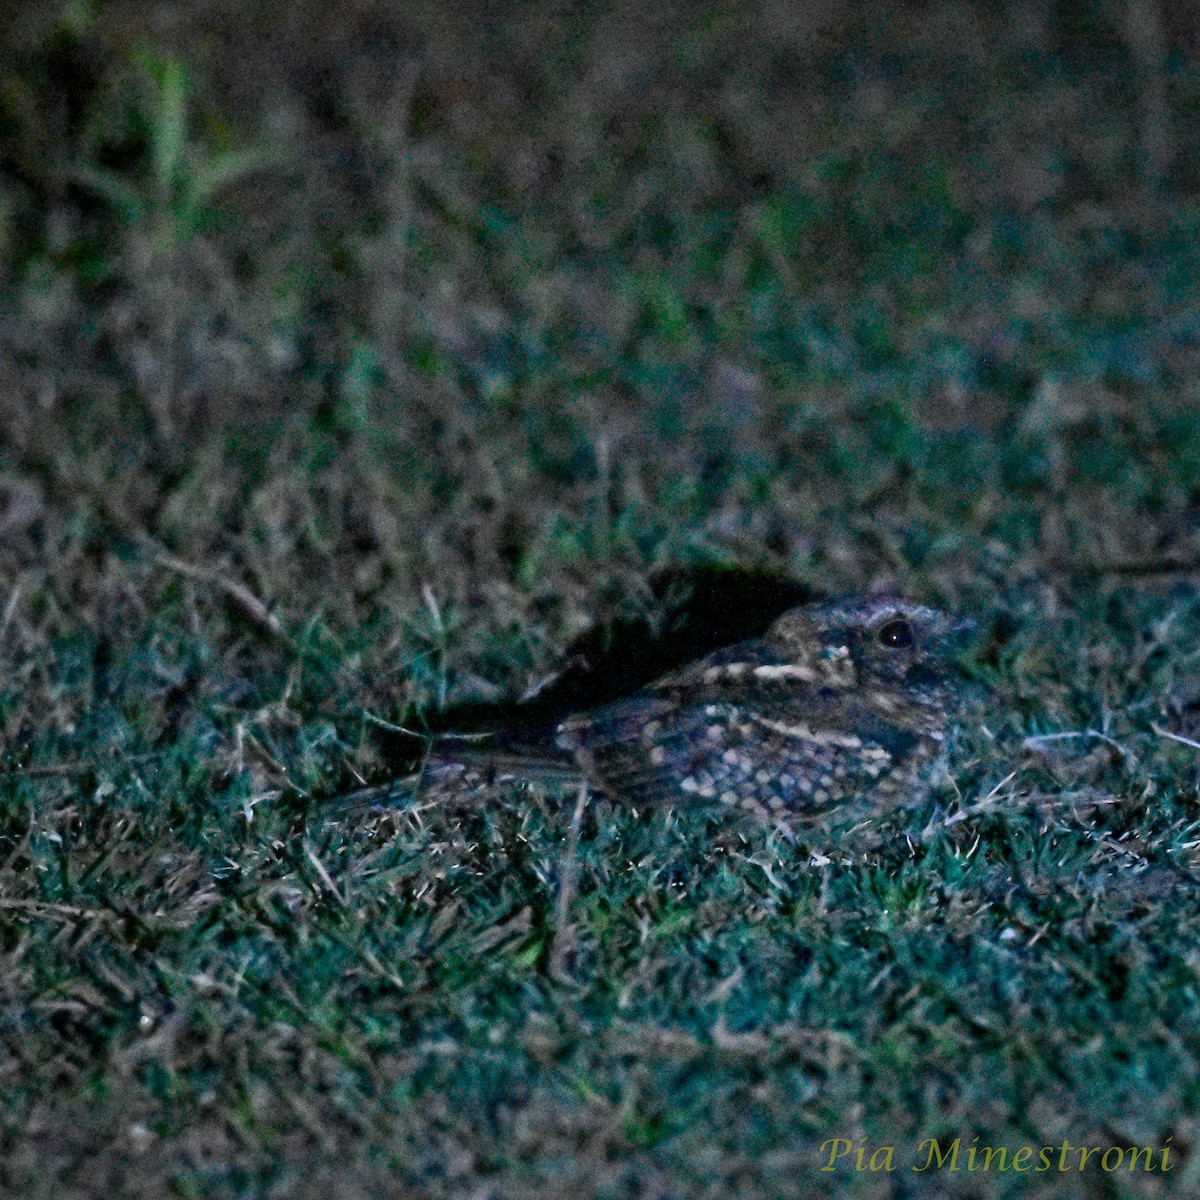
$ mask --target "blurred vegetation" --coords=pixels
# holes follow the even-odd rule
[[[1200,441],[1200,82],[1195,7],[1146,0],[928,4],[553,5],[91,3],[5,6],[0,71],[0,1192],[17,1196],[1188,1196],[1200,1189],[1197,800]],[[696,812],[636,813],[594,800],[573,843],[570,796],[513,787],[480,804],[415,804],[369,820],[338,821],[321,800],[389,769],[379,724],[523,691],[555,669],[571,639],[595,623],[662,617],[656,572],[723,565],[773,572],[819,594],[888,587],[978,616],[991,632],[975,670],[990,696],[945,792],[873,832],[779,835]],[[819,1144],[833,1136],[896,1144],[905,1163],[926,1136],[996,1145],[1171,1145],[1174,1174],[821,1174]],[[559,912],[569,852],[575,895]]]

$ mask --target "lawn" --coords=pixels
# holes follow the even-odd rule
[[[1200,1195],[1200,62],[1190,9],[1137,3],[604,7],[428,3],[93,5],[13,5],[0,54],[0,1194],[23,1197],[867,1198],[1144,1197]],[[978,698],[945,785],[916,809],[782,832],[703,808],[648,811],[536,779],[456,796],[417,792],[373,813],[345,809],[337,795],[401,771],[394,728],[437,724],[456,704],[497,710],[559,668],[578,639],[649,670],[697,579],[751,580],[719,614],[735,639],[758,599],[892,590],[976,618],[982,630],[968,669]]]

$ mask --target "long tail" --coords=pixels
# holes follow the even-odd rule
[[[382,784],[363,788],[334,797],[327,804],[342,813],[390,810],[421,798],[458,797],[503,783],[515,781],[556,788],[578,786],[584,775],[574,761],[564,756],[541,755],[459,746],[442,747],[430,752],[418,771]]]

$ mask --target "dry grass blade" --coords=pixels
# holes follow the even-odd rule
[[[213,569],[197,566],[180,559],[164,551],[157,551],[154,560],[161,566],[187,578],[220,588],[253,624],[294,650],[295,642],[284,628],[278,617],[263,600],[242,583]]]
[[[570,978],[567,961],[575,946],[574,929],[570,922],[570,908],[576,883],[578,846],[581,824],[589,793],[587,783],[584,779],[579,786],[569,828],[568,842],[559,871],[559,885],[555,914],[555,929],[550,949],[548,969],[553,978],[565,980]]]
[[[1022,748],[1028,751],[1040,752],[1045,745],[1051,742],[1080,739],[1088,739],[1101,742],[1115,752],[1125,764],[1132,768],[1136,767],[1138,760],[1137,755],[1129,748],[1107,734],[1096,730],[1089,729],[1028,736],[1022,741]]]
[[[310,845],[305,842],[304,849],[306,857],[317,873],[322,884],[340,908],[347,911],[349,907],[347,900],[337,888],[328,870]]]
[[[1155,723],[1151,727],[1153,732],[1160,737],[1189,747],[1200,751],[1200,741],[1178,734],[1165,730]]]
[[[23,910],[38,913],[45,913],[65,917],[89,920],[115,916],[118,914],[96,909],[90,909],[50,902],[7,897],[0,897],[0,909]]]
[[[21,778],[29,779],[79,776],[90,772],[111,771],[116,769],[158,761],[165,757],[165,752],[153,751],[104,761],[96,760],[85,760],[69,763],[52,763],[13,768],[0,773],[0,779]]]

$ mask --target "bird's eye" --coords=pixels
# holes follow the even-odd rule
[[[902,649],[912,646],[914,639],[913,627],[907,620],[897,618],[889,621],[880,628],[877,635],[879,641],[883,646],[893,649]]]

